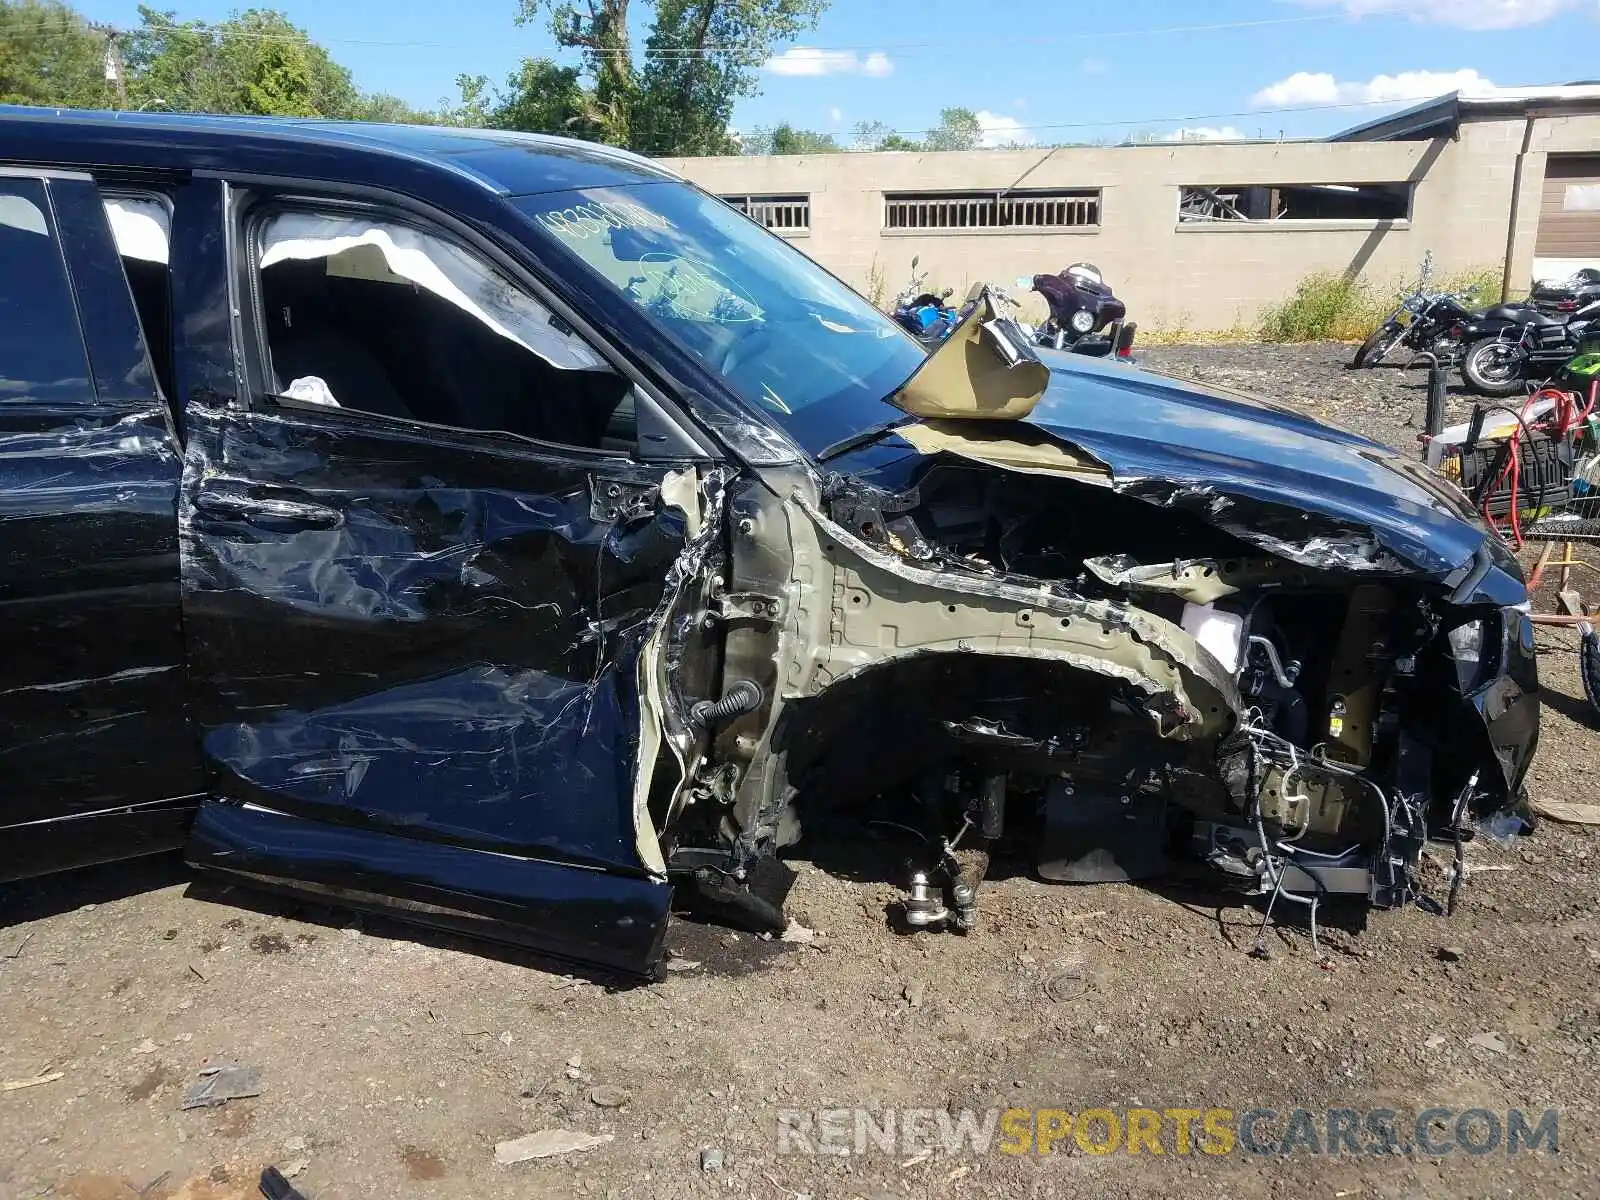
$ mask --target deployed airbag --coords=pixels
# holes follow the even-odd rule
[[[105,201],[105,208],[119,256],[168,266],[170,259],[170,214],[165,206],[157,200],[132,198],[110,198]]]
[[[477,318],[499,335],[527,349],[555,367],[566,369],[595,369],[607,366],[582,340],[555,328],[550,311],[452,244],[407,227],[355,217],[334,217],[304,213],[283,213],[270,218],[261,229],[261,270],[288,260],[330,259],[361,247],[372,247],[382,255],[383,264],[391,274],[425,289]]]

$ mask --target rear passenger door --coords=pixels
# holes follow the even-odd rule
[[[203,806],[189,850],[190,862],[631,972],[648,973],[659,959],[670,891],[640,781],[656,761],[637,687],[640,655],[687,537],[684,514],[659,496],[670,463],[640,461],[632,434],[634,391],[577,333],[462,236],[409,215],[299,196],[242,198],[225,188],[209,197],[233,247],[223,263],[194,208],[180,204],[178,254],[193,257],[179,311],[241,315],[235,330],[186,322],[179,370],[200,383],[187,401],[188,460],[183,489],[185,616],[196,717],[219,794]],[[245,364],[235,392],[223,394],[232,361]]]
[[[177,845],[202,785],[197,754],[185,720],[176,503],[182,461],[165,403],[159,392],[99,192],[87,176],[0,170],[0,631],[0,878],[23,876]]]

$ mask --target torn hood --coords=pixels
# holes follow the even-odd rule
[[[1040,350],[1051,376],[1042,398],[1022,422],[962,422],[970,433],[1036,443],[1042,431],[1104,464],[1114,488],[1157,505],[1186,509],[1258,546],[1310,566],[1423,574],[1453,584],[1466,575],[1479,548],[1487,548],[1494,569],[1489,589],[1498,603],[1523,600],[1520,568],[1500,539],[1491,534],[1459,493],[1424,467],[1381,444],[1260,400],[1077,355]],[[928,441],[921,429],[908,429],[884,442],[829,461],[830,468],[886,487],[907,486],[917,458],[904,452]],[[982,451],[979,456],[1004,466],[997,455]]]

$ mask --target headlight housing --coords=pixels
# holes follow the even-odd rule
[[[1492,640],[1498,634],[1498,621],[1486,617],[1470,621],[1449,630],[1447,635],[1460,689],[1464,695],[1476,689],[1488,672],[1497,666],[1497,648]]]
[[[1080,309],[1069,318],[1069,324],[1074,331],[1081,334],[1090,332],[1093,328],[1096,320],[1094,313],[1086,309]]]

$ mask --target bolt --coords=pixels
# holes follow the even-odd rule
[[[742,518],[737,526],[740,533],[747,536],[753,533],[755,529],[755,522],[750,518]]]
[[[958,884],[952,890],[952,897],[958,905],[966,905],[972,902],[975,894],[973,888],[965,884]]]
[[[615,483],[610,483],[606,489],[606,495],[613,498],[620,497],[622,493],[621,486]]]

